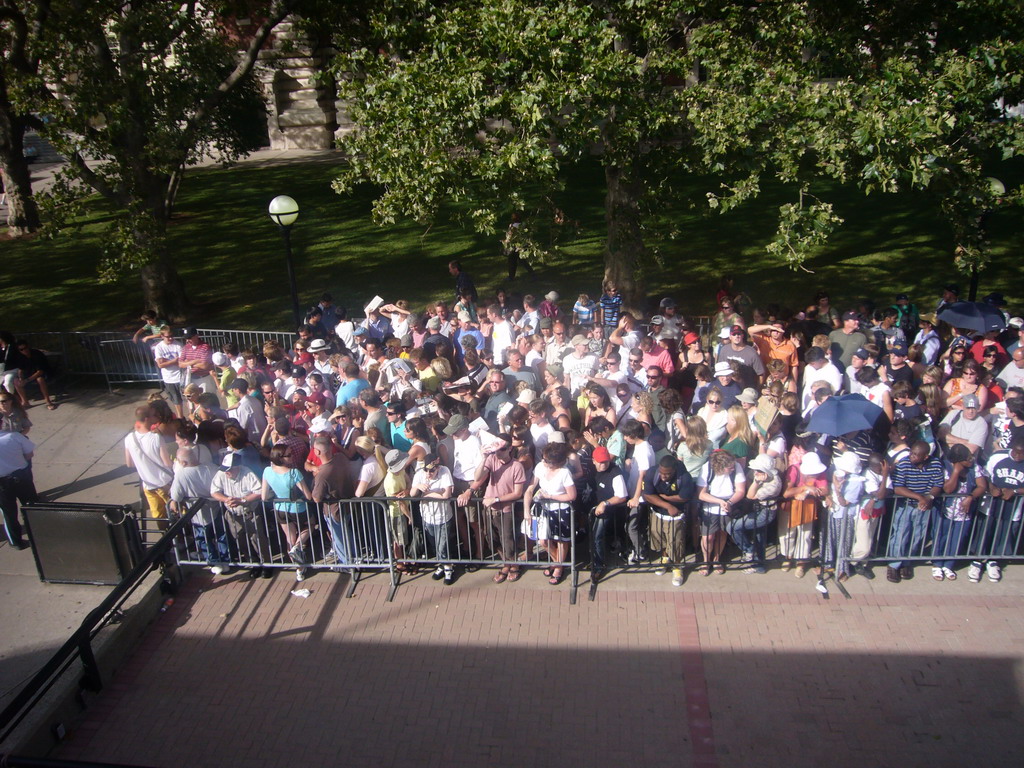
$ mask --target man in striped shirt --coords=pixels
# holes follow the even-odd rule
[[[909,555],[923,555],[929,520],[936,497],[941,493],[944,482],[944,472],[942,462],[937,458],[930,458],[930,448],[925,441],[917,441],[911,447],[909,455],[896,464],[892,477],[894,495],[897,496],[887,554],[892,559],[887,570],[887,579],[894,584],[913,577],[912,567],[903,563],[899,558]]]
[[[599,301],[600,321],[604,331],[606,340],[617,327],[622,304],[622,298],[613,282],[608,281],[605,283],[603,295]]]

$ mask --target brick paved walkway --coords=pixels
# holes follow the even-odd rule
[[[496,588],[484,571],[447,589],[423,578],[402,586],[393,604],[385,603],[386,583],[379,577],[362,582],[353,599],[344,599],[345,580],[323,574],[305,583],[313,593],[307,600],[288,594],[296,585],[285,573],[269,582],[193,577],[174,606],[159,618],[136,652],[90,709],[56,757],[158,766],[264,767],[306,765],[441,766],[786,766],[1017,766],[1024,751],[1020,691],[1024,690],[1024,598],[985,589],[972,595],[887,593],[824,601],[813,593],[702,592],[700,582],[671,592],[649,577],[634,577],[637,588],[602,589],[595,601],[569,606],[565,594],[525,581]]]

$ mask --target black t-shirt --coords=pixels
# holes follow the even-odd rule
[[[643,483],[643,493],[652,495],[677,496],[684,500],[689,500],[695,495],[696,485],[692,477],[682,464],[678,464],[676,476],[667,481],[663,480],[657,465],[650,468],[645,475]]]
[[[921,417],[923,413],[921,406],[916,403],[904,406],[896,402],[894,410],[895,419],[900,419],[912,421]]]

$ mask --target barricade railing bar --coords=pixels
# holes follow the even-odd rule
[[[823,511],[821,558],[824,568],[833,570],[836,576],[854,574],[858,569],[878,565],[896,568],[928,563],[945,571],[944,580],[955,564],[964,562],[995,563],[1023,561],[1024,555],[1021,550],[1021,519],[1024,512],[1024,497],[1018,496],[1007,500],[987,494],[975,499],[963,494],[944,494],[935,498],[924,510],[915,499],[898,496],[887,497],[884,513],[874,517],[858,509],[854,517],[830,517],[830,510]]]
[[[699,543],[699,524],[693,507],[676,524],[685,540],[671,559],[660,560],[661,551],[668,553],[663,529],[655,540],[650,514],[631,515],[624,505],[598,521],[591,510],[578,511],[575,505],[540,502],[527,515],[520,500],[508,511],[488,510],[478,497],[461,506],[456,499],[422,499],[402,497],[374,497],[321,502],[283,501],[255,502],[250,508],[231,510],[209,500],[175,546],[179,564],[256,569],[324,570],[350,573],[349,597],[353,594],[360,576],[387,572],[391,583],[387,600],[392,600],[404,577],[412,577],[426,567],[438,579],[456,579],[461,569],[497,568],[513,581],[526,571],[544,570],[555,585],[566,578],[574,604],[581,569],[635,572],[689,570],[706,565]],[[986,496],[978,501],[979,511],[965,520],[951,520],[943,513],[965,498],[954,494],[936,498],[933,510],[915,512],[901,497],[889,497],[882,513],[873,518],[836,518],[830,508],[823,508],[816,523],[816,545],[794,561],[817,569],[819,591],[827,598],[829,576],[855,573],[857,568],[882,563],[1021,561],[1021,516],[1024,499],[1002,500]],[[729,537],[741,549],[741,556],[721,561],[723,569],[762,572],[782,553],[774,529],[778,510],[769,505],[723,524]],[[627,561],[627,553],[640,546],[640,561]],[[601,546],[605,563],[595,556],[595,546]],[[836,587],[849,598],[847,588],[838,581]],[[590,584],[593,600],[597,582]]]
[[[189,526],[200,505],[194,503],[186,509],[176,522],[165,530],[157,541],[150,546],[138,563],[98,606],[89,613],[68,639],[21,689],[0,714],[0,743],[7,739],[33,708],[71,666],[77,659],[82,665],[81,688],[97,692],[103,688],[103,679],[93,651],[92,643],[97,634],[119,613],[121,607],[140,586],[150,573],[161,565],[178,536]]]
[[[473,571],[485,565],[507,573],[546,568],[554,585],[566,579],[570,586],[570,602],[575,602],[578,583],[577,539],[585,533],[577,530],[573,505],[539,501],[526,516],[521,502],[508,512],[487,509],[478,498],[460,506],[455,499],[422,499],[403,497],[375,497],[314,502],[299,500],[255,502],[244,507],[229,508],[214,500],[198,500],[198,510],[190,529],[184,530],[174,546],[178,564],[212,567],[224,572],[237,568],[253,570],[288,569],[305,578],[311,570],[346,572],[352,577],[346,596],[351,597],[362,575],[387,572],[391,583],[387,599],[392,600],[403,576],[413,577],[423,566],[432,569],[436,578],[450,584],[462,569]]]

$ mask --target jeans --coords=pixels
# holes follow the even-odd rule
[[[999,557],[1015,555],[1020,536],[1021,521],[1013,521],[1014,515],[1024,501],[1019,497],[1012,500],[992,499],[987,515],[976,515],[976,525],[981,527],[981,531],[975,530],[970,554],[976,555],[979,561],[986,559],[992,560]]]
[[[927,536],[931,513],[931,509],[923,511],[919,509],[915,500],[906,498],[898,498],[895,505],[890,536],[886,555],[893,559],[888,566],[895,569],[901,568],[903,564],[900,558],[906,556],[923,556],[925,540]]]
[[[451,560],[450,550],[451,526],[452,520],[437,524],[424,521],[423,528],[427,553],[428,558],[440,560]]]
[[[777,504],[763,504],[755,502],[756,507],[754,511],[738,519],[730,519],[726,526],[727,533],[731,536],[737,545],[744,554],[751,556],[754,562],[763,565],[766,559],[767,527],[777,516],[778,508]]]
[[[643,557],[645,553],[643,542],[643,536],[647,515],[646,505],[640,505],[634,508],[629,508],[628,516],[626,524],[626,531],[632,547],[633,552],[639,557]]]
[[[617,519],[621,517],[622,507],[618,506],[606,507],[604,514],[599,516],[594,514],[591,515],[591,546],[592,566],[593,570],[604,570],[606,566],[607,546],[607,540],[610,532],[614,532]]]
[[[933,558],[932,562],[935,567],[952,569],[956,561],[952,559],[939,559],[943,557],[951,557],[961,554],[963,548],[963,544],[972,525],[972,520],[955,521],[946,517],[941,510],[933,510]]]
[[[223,517],[219,515],[209,524],[192,522],[193,532],[196,542],[200,558],[210,564],[219,563],[228,563],[231,559],[227,531]]]
[[[13,546],[19,547],[24,544],[21,524],[19,520],[19,510],[18,503],[31,503],[36,501],[36,493],[32,477],[31,465],[0,478],[0,510],[3,514],[5,531],[8,542]]]
[[[324,504],[324,518],[332,539],[333,547],[338,563],[342,565],[348,565],[352,563],[356,550],[352,514],[348,511],[339,509],[341,504]],[[339,516],[335,520],[335,514]]]

